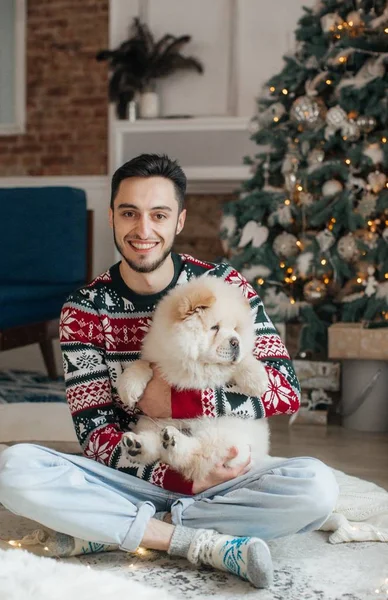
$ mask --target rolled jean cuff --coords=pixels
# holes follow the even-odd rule
[[[171,507],[171,518],[172,524],[177,525],[182,525],[182,515],[183,511],[196,501],[194,498],[182,498],[175,501]]]
[[[154,515],[156,511],[155,506],[149,502],[144,502],[139,505],[137,513],[120,547],[121,550],[132,552],[138,548],[144,536],[145,530],[149,521]]]

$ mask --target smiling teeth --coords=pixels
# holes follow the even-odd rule
[[[131,242],[131,245],[138,249],[149,249],[155,246],[156,246],[156,242],[152,243],[148,243],[146,244]]]

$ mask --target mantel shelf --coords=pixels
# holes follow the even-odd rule
[[[113,124],[116,133],[121,134],[125,134],[133,132],[155,132],[164,131],[168,132],[185,131],[247,131],[249,119],[248,117],[208,116],[204,117],[171,118],[151,119],[139,119],[133,122],[114,119]]]

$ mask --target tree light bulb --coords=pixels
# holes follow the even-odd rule
[[[290,199],[286,199],[284,202],[284,204],[288,206],[288,204],[289,206],[291,202]]]
[[[288,94],[288,90],[285,88],[283,88],[282,91],[283,94],[286,95]]]
[[[280,263],[280,268],[285,268],[285,263],[283,262]]]
[[[327,85],[331,85],[332,84],[332,80],[328,79],[327,78],[326,83]]]
[[[384,33],[388,34],[388,28],[385,28],[384,31]]]
[[[271,90],[269,91],[273,93],[275,90],[275,88],[276,87],[272,86],[269,88]]]
[[[295,304],[295,299],[294,298],[290,298],[290,302],[291,304]]]
[[[385,279],[388,279],[388,273],[385,273]]]
[[[324,279],[324,283],[327,285],[329,282],[330,281],[328,277],[325,277]]]
[[[351,160],[349,159],[345,159],[345,163],[348,165],[352,164],[351,163]]]
[[[387,143],[387,138],[385,137],[383,137],[381,141],[383,142],[381,143],[385,143],[383,144]]]
[[[357,283],[360,284],[362,283],[362,279],[360,278],[361,277],[357,278]]]
[[[263,278],[259,278],[258,280],[257,278],[257,282],[259,285],[263,285],[264,284],[264,280]]]
[[[297,240],[296,244],[299,248],[303,245],[302,244],[300,240]]]
[[[303,188],[300,184],[299,186],[298,184],[297,189],[299,192],[303,191]]]
[[[326,265],[327,262],[326,259],[322,259],[321,262],[322,265]]]
[[[294,275],[291,277],[292,281],[296,281],[297,277]]]
[[[338,59],[340,63],[345,63],[347,59],[345,56],[340,56],[339,59]]]

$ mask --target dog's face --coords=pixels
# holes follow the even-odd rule
[[[248,303],[240,293],[229,298],[227,293],[223,295],[205,285],[193,285],[187,292],[177,298],[173,311],[175,323],[174,327],[184,348],[184,356],[205,364],[220,364],[229,365],[236,364],[252,350],[252,319]],[[225,291],[229,292],[230,288],[229,284],[224,284],[228,289]]]

